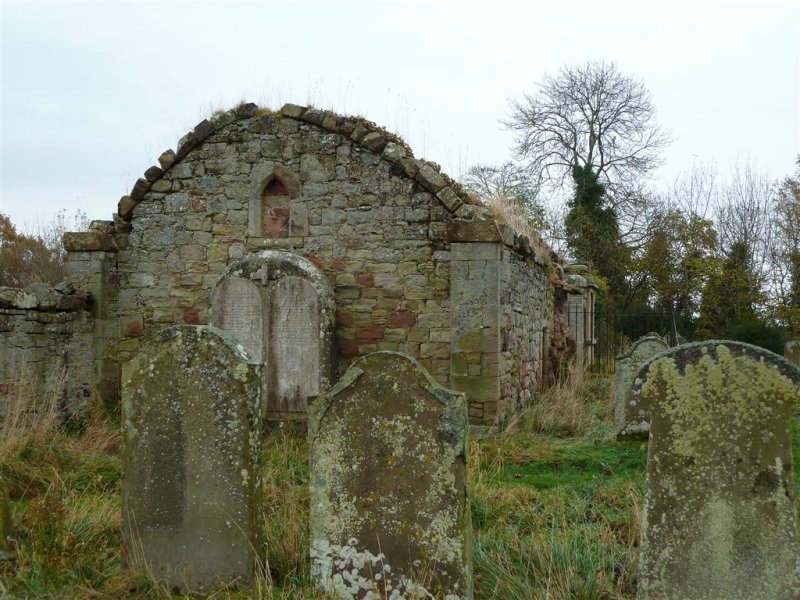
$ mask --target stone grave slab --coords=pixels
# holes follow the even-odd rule
[[[655,357],[641,369],[633,391],[651,405],[651,424],[647,471],[647,485],[643,509],[638,600],[795,600],[800,597],[800,561],[790,428],[792,415],[800,398],[800,372],[788,361],[764,349],[728,340],[683,345]]]
[[[269,411],[282,412],[307,412],[307,398],[319,394],[319,382],[321,345],[319,300],[316,290],[310,282],[298,277],[286,277],[275,283],[271,294],[270,333],[267,363],[269,367],[266,405]]]
[[[467,410],[464,394],[441,388],[413,358],[394,352],[376,352],[357,360],[329,392],[316,398],[309,417],[312,446],[311,473],[311,542],[312,576],[320,587],[342,599],[404,599],[431,597],[455,600],[472,598],[470,528],[466,483]]]
[[[212,590],[225,583],[248,584],[253,582],[260,529],[258,516],[260,507],[259,454],[262,428],[261,371],[230,335],[212,326],[178,326],[164,330],[144,346],[137,357],[123,366],[122,404],[124,447],[123,459],[122,514],[123,546],[128,563],[145,566],[152,576],[167,587],[200,592]]]

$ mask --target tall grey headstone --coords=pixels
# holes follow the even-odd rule
[[[615,428],[618,439],[646,439],[648,435],[650,418],[649,409],[631,397],[630,391],[635,375],[644,363],[657,354],[668,349],[668,345],[657,334],[649,334],[636,341],[626,353],[616,357],[614,389],[615,395]]]
[[[357,360],[330,391],[316,399],[309,414],[312,445],[311,476],[311,542],[312,576],[319,587],[343,599],[405,599],[434,597],[455,600],[472,598],[470,524],[466,487],[466,438],[468,427],[465,395],[441,388],[413,358],[394,352],[377,352]]]
[[[215,292],[213,305],[214,309],[213,319],[214,325],[232,334],[235,339],[241,343],[250,358],[254,363],[261,363],[263,359],[263,349],[264,323],[261,293],[258,285],[252,281],[241,277],[232,277],[223,281]]]
[[[144,346],[137,357],[123,366],[122,397],[124,438],[122,504],[123,546],[129,563],[145,566],[155,579],[172,588],[205,592],[227,583],[247,584],[253,581],[259,537],[260,482],[259,458],[262,423],[260,366],[252,364],[242,348],[229,334],[207,326],[180,326],[164,330]]]
[[[643,510],[638,600],[795,600],[800,597],[800,561],[790,428],[790,419],[800,396],[800,372],[784,359],[760,348],[726,340],[683,345],[655,357],[641,369],[632,393],[647,399],[652,410],[647,469],[647,484]]]
[[[316,291],[309,281],[296,277],[286,277],[275,283],[271,294],[269,339],[267,344],[268,358],[268,369],[267,404],[268,410],[281,413],[307,412],[307,397],[317,395],[320,391],[319,387],[320,359],[321,348],[319,299]]]

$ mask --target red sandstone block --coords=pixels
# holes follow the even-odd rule
[[[183,322],[186,324],[190,324],[195,325],[200,323],[199,315],[199,311],[194,308],[187,308],[183,310]]]
[[[133,315],[131,316],[123,317],[120,322],[121,329],[123,337],[138,337],[144,335],[144,323],[142,315]]]
[[[315,253],[311,253],[307,255],[307,259],[320,269],[324,269],[324,261]]]
[[[356,330],[356,340],[372,340],[383,339],[385,334],[383,327],[368,327],[366,328],[361,328]]]
[[[372,273],[367,273],[363,272],[356,275],[356,283],[361,286],[366,287],[375,287],[375,275]]]
[[[336,317],[336,325],[343,327],[348,327],[352,326],[353,322],[353,318],[351,313],[341,312],[337,312]]]
[[[339,339],[337,343],[340,356],[348,358],[352,357],[357,355],[358,351],[358,345],[355,340]]]
[[[409,310],[400,309],[393,312],[389,315],[389,326],[392,328],[411,328],[417,323],[416,314]]]

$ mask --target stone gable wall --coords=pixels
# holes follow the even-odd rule
[[[118,252],[120,340],[117,352],[122,362],[136,353],[137,339],[150,329],[167,324],[208,324],[211,290],[227,264],[257,249],[280,249],[307,257],[325,274],[336,296],[338,372],[342,374],[353,358],[377,350],[405,351],[416,357],[444,383],[449,382],[449,259],[443,230],[449,212],[440,202],[379,155],[342,136],[294,119],[268,114],[238,121],[209,137],[155,182],[133,211],[128,246]],[[249,230],[249,208],[266,179],[278,177],[276,165],[283,170],[282,178],[296,184],[296,196],[289,201],[290,229],[283,238],[281,222],[267,222],[262,236],[253,236]]]

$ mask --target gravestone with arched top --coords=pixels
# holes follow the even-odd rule
[[[638,339],[626,353],[616,357],[615,366],[614,392],[615,396],[615,428],[618,439],[647,439],[649,428],[650,417],[648,408],[637,401],[631,396],[630,391],[636,374],[643,364],[653,356],[668,349],[668,345],[654,332]]]
[[[212,324],[231,333],[244,347],[254,360],[264,364],[262,380],[262,394],[269,420],[290,419],[304,420],[307,410],[307,398],[325,391],[330,387],[333,364],[332,348],[335,308],[333,293],[324,275],[307,259],[284,251],[262,251],[238,261],[227,268],[219,279],[212,295]]]
[[[140,354],[123,366],[122,398],[123,438],[122,530],[124,554],[129,563],[143,566],[159,583],[186,591],[211,591],[225,584],[251,584],[254,579],[260,542],[260,443],[263,430],[260,375],[261,366],[251,363],[243,348],[229,334],[209,326],[178,326],[164,330],[142,347]]]
[[[800,564],[790,422],[800,397],[800,371],[783,358],[761,348],[730,341],[711,341],[680,346],[656,356],[640,370],[632,393],[648,403],[651,413],[646,492],[643,508],[638,600],[684,600],[692,598],[715,600],[795,600],[800,597]]]
[[[312,576],[319,587],[344,599],[385,598],[405,599],[434,597],[455,600],[472,599],[470,525],[466,481],[467,410],[464,394],[441,388],[413,358],[394,352],[376,352],[357,360],[329,392],[315,399],[309,421],[312,445],[311,476],[311,542]]]

